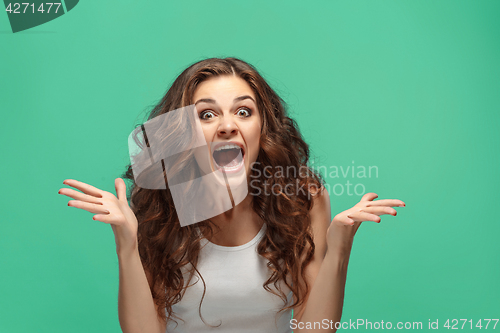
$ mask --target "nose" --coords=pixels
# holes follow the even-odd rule
[[[219,126],[217,130],[217,134],[220,136],[224,137],[228,137],[233,136],[238,133],[238,128],[233,120],[228,117],[224,117]]]

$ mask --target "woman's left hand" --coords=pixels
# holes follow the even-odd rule
[[[357,204],[353,207],[336,215],[333,219],[327,231],[327,245],[329,249],[337,248],[338,250],[350,252],[354,236],[359,227],[363,221],[371,221],[379,223],[381,220],[380,215],[389,214],[394,216],[397,214],[396,210],[390,207],[406,207],[403,201],[395,199],[388,199],[372,201],[379,196],[375,193],[366,193]]]

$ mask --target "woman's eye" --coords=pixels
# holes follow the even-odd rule
[[[242,108],[238,110],[238,114],[243,116],[246,117],[250,116],[251,115],[251,111],[249,109],[245,108]],[[244,113],[241,113],[242,112]]]
[[[213,118],[213,112],[211,111],[205,111],[200,114],[200,119],[209,119]],[[205,117],[206,115],[210,115],[210,117]]]

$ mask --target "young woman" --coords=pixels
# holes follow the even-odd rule
[[[212,58],[195,63],[181,73],[149,116],[148,121],[183,107],[193,105],[207,145],[227,144],[226,149],[238,149],[243,159],[230,162],[211,150],[210,169],[231,172],[239,162],[247,177],[248,193],[244,199],[223,213],[196,223],[181,226],[169,183],[165,177],[166,189],[149,189],[138,186],[131,164],[123,175],[115,180],[116,195],[69,178],[62,182],[82,192],[63,187],[58,193],[74,198],[67,204],[96,214],[93,219],[110,224],[114,232],[119,264],[119,319],[123,332],[232,332],[336,332],[335,325],[341,318],[348,261],[355,233],[363,221],[381,222],[380,215],[387,214],[396,215],[395,206],[404,207],[404,202],[394,199],[378,200],[375,193],[366,193],[355,206],[331,218],[329,195],[320,176],[308,167],[309,150],[293,120],[287,116],[285,104],[252,66],[236,58]],[[185,130],[172,119],[166,136],[171,142]],[[201,165],[200,157],[192,151],[183,156],[183,163]],[[123,177],[132,181],[129,198]]]

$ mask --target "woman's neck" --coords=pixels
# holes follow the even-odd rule
[[[217,245],[224,246],[239,246],[247,243],[255,237],[261,228],[264,222],[252,208],[253,196],[249,194],[241,203],[234,207],[232,209],[210,219],[214,224],[218,226],[221,230],[215,230],[212,238],[207,240]]]

